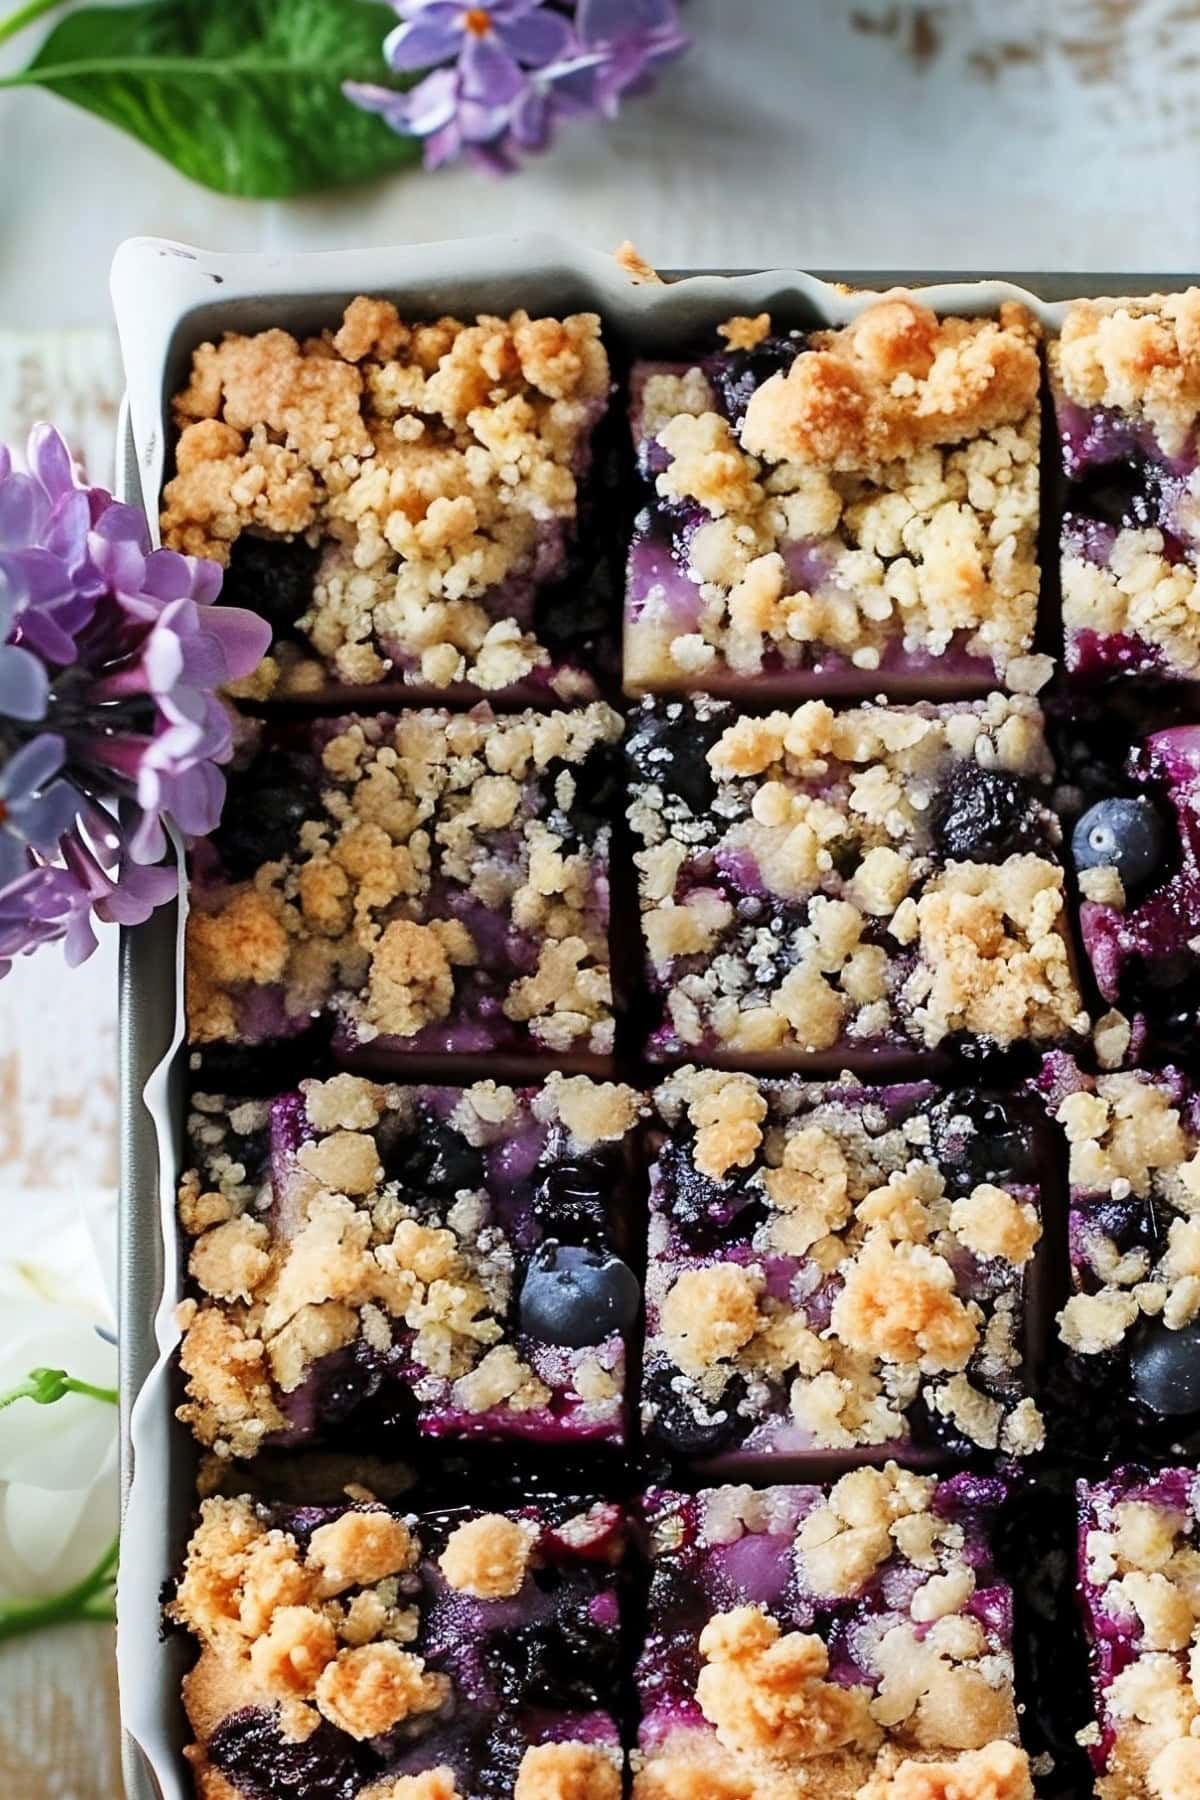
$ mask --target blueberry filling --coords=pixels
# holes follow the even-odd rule
[[[603,829],[611,823],[620,793],[618,753],[613,745],[601,743],[592,746],[580,764],[571,767],[559,758],[551,759],[540,779],[541,789],[567,851],[594,844]],[[567,807],[561,804],[558,793],[559,779],[565,773],[572,784],[572,797]]]
[[[720,712],[706,721],[694,709],[677,706],[643,713],[628,741],[628,756],[637,779],[660,786],[668,797],[678,796],[696,817],[708,814],[717,793],[706,755],[727,727],[728,718]]]
[[[422,1112],[415,1130],[406,1133],[385,1150],[384,1166],[387,1177],[398,1182],[406,1199],[417,1201],[424,1198],[436,1203],[452,1200],[460,1191],[476,1191],[485,1185],[483,1162],[479,1152],[451,1127],[428,1112]]]
[[[1144,796],[1106,798],[1089,807],[1077,822],[1072,837],[1072,854],[1077,868],[1082,871],[1106,867],[1115,869],[1125,889],[1134,888],[1149,879],[1161,863],[1164,845],[1163,823],[1152,802]]]
[[[310,609],[321,550],[300,537],[289,540],[260,537],[244,531],[233,544],[222,587],[221,603],[245,607],[265,617],[271,625],[274,640],[296,636],[296,622]]]
[[[758,388],[777,373],[786,373],[803,347],[803,338],[774,335],[764,339],[751,350],[731,349],[712,362],[713,377],[726,417],[735,428],[740,428],[751,399]]]
[[[747,1397],[746,1379],[738,1372],[732,1373],[719,1399],[707,1408],[708,1420],[698,1419],[687,1398],[676,1391],[674,1384],[681,1379],[672,1367],[663,1367],[648,1374],[643,1390],[645,1406],[653,1415],[655,1436],[666,1448],[678,1456],[693,1457],[714,1455],[740,1441],[749,1429],[748,1421],[738,1415],[738,1407]]]
[[[1130,1352],[1131,1384],[1135,1397],[1160,1418],[1179,1418],[1200,1412],[1200,1320],[1195,1319],[1173,1331],[1158,1319],[1144,1320]]]
[[[1026,784],[1014,774],[980,767],[974,760],[959,762],[936,795],[931,810],[931,827],[935,844],[946,860],[996,864],[1015,854],[1037,850],[1043,846],[1038,807]]]
[[[551,1238],[542,1245],[531,1260],[520,1292],[519,1309],[522,1330],[543,1342],[578,1349],[602,1343],[610,1334],[628,1329],[637,1313],[641,1293],[633,1273],[621,1259],[585,1247],[560,1244]]]
[[[253,1706],[229,1715],[219,1723],[208,1742],[208,1754],[215,1767],[249,1800],[352,1800],[370,1776],[350,1739],[323,1720],[303,1743],[288,1743],[281,1737],[275,1714]]]
[[[597,1157],[560,1161],[549,1166],[542,1175],[536,1190],[535,1203],[539,1219],[555,1236],[598,1247],[606,1234],[609,1199],[613,1184],[612,1174]]]
[[[692,1149],[669,1142],[662,1146],[658,1160],[660,1179],[665,1192],[670,1194],[670,1215],[689,1243],[697,1247],[707,1247],[719,1241],[736,1224],[741,1234],[752,1233],[765,1213],[763,1194],[727,1177],[718,1181],[696,1170]]]
[[[303,823],[319,811],[320,769],[316,757],[306,752],[272,749],[262,752],[247,769],[230,774],[221,824],[212,837],[226,874],[230,880],[248,880],[264,864],[282,859],[295,849]]]
[[[538,1623],[519,1626],[488,1641],[486,1651],[489,1670],[494,1670],[502,1705],[515,1709],[532,1704],[566,1711],[600,1708],[611,1704],[617,1680],[617,1642],[615,1634],[601,1632],[588,1616],[586,1596],[578,1596],[576,1605],[559,1611],[549,1628]]]
[[[942,1170],[948,1193],[955,1197],[969,1195],[977,1185],[986,1183],[998,1186],[1037,1182],[1037,1168],[1029,1133],[1002,1103],[968,1089],[950,1093],[931,1107],[928,1114],[932,1146]]]

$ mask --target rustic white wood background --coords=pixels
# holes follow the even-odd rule
[[[552,229],[605,249],[628,235],[659,264],[1195,270],[1200,266],[1200,6],[1193,0],[977,0],[919,6],[871,0],[692,0],[686,9],[697,47],[652,103],[632,106],[617,127],[578,129],[553,156],[501,187],[468,172],[400,178],[376,188],[284,207],[224,201],[194,188],[133,144],[47,95],[0,94],[0,437],[19,436],[35,417],[54,417],[85,452],[94,477],[108,478],[119,375],[107,315],[107,269],[115,243],[127,235],[156,232],[223,249],[308,248],[415,240],[492,230]],[[0,983],[0,1259],[6,1254],[6,1218],[41,1207],[48,1243],[81,1192],[115,1182],[115,962],[110,941],[86,968],[67,975],[53,949]],[[0,1651],[0,1793],[8,1800],[116,1800],[119,1784],[110,1633],[89,1626]],[[12,66],[30,46],[22,40],[0,51],[0,66]]]

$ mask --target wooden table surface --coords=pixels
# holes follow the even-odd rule
[[[554,230],[606,249],[627,235],[660,264],[1174,269],[1200,266],[1200,8],[1180,0],[956,0],[956,4],[802,4],[800,0],[690,0],[686,13],[698,47],[668,78],[656,103],[632,106],[617,126],[579,128],[553,156],[502,187],[466,171],[402,178],[373,189],[286,206],[241,204],[203,193],[95,119],[35,91],[0,93],[0,166],[21,176],[0,182],[0,439],[19,435],[33,417],[54,417],[86,452],[94,475],[107,477],[119,379],[107,310],[107,269],[118,240],[145,231],[229,249],[325,248],[504,230]],[[109,941],[89,966],[68,976],[53,949],[0,983],[0,1256],[6,1212],[32,1187],[102,1186],[115,1180],[115,959]],[[110,1631],[87,1626],[0,1649],[0,1797],[4,1800],[116,1800],[120,1793]],[[14,66],[32,46],[18,39],[0,51],[0,68]]]

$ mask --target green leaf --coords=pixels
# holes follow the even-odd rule
[[[144,0],[133,6],[87,8],[69,15],[55,28],[26,70],[0,81],[0,86],[40,85],[116,125],[142,141],[191,178],[225,194],[256,198],[285,198],[370,178],[416,159],[421,146],[350,103],[340,89],[346,79],[401,86],[381,56],[383,38],[396,21],[392,8],[371,0]]]

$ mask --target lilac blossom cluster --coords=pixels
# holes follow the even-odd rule
[[[357,104],[381,115],[395,131],[423,139],[425,166],[435,169],[464,155],[492,172],[511,173],[523,154],[546,149],[560,123],[579,118],[614,118],[623,99],[648,92],[660,67],[687,48],[675,0],[498,0],[486,6],[467,6],[459,0],[391,0],[402,22],[384,41],[385,58],[398,74],[430,71],[407,91],[360,83],[346,83],[345,93]]]
[[[232,754],[231,719],[216,690],[250,673],[268,648],[269,627],[253,613],[214,604],[223,576],[217,564],[153,548],[142,513],[81,482],[62,436],[44,424],[32,432],[24,471],[0,444],[0,975],[8,971],[13,957],[60,939],[72,965],[96,948],[95,920],[135,925],[176,891],[176,870],[164,864],[168,815],[187,833],[207,833],[218,820],[226,786],[218,766]]]

